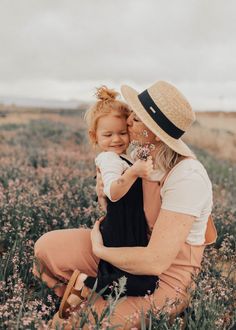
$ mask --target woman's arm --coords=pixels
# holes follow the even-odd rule
[[[149,243],[147,247],[127,247],[115,248],[105,247],[100,236],[99,227],[99,223],[96,223],[94,229],[92,230],[91,237],[92,245],[94,254],[98,257],[129,273],[140,275],[159,275],[169,268],[176,257],[182,245],[185,241],[191,229],[195,217],[179,213],[161,209],[160,213],[154,227]]]
[[[106,212],[107,208],[107,204],[106,195],[104,193],[104,187],[100,170],[98,169],[100,168],[96,168],[96,184],[95,189],[97,194],[98,200],[99,205],[101,210],[105,212]]]

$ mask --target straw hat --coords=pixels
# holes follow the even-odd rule
[[[195,115],[189,103],[183,95],[172,85],[163,81],[158,81],[140,94],[132,88],[126,85],[121,86],[121,92],[127,103],[145,125],[158,137],[172,149],[181,155],[193,157],[193,153],[185,143],[180,138],[185,132],[191,126],[195,119]]]

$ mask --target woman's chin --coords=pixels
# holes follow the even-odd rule
[[[130,142],[135,141],[139,140],[138,139],[138,138],[137,134],[135,134],[131,132],[129,132]]]

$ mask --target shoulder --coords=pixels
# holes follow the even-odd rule
[[[194,185],[202,186],[204,188],[211,189],[212,187],[211,182],[208,175],[206,170],[202,164],[201,163],[201,162],[196,159],[185,159],[175,166],[170,172],[165,181],[164,186],[167,185],[167,186],[182,182],[186,184],[188,182],[189,186]]]
[[[116,153],[111,151],[106,151],[108,152],[102,152],[97,155],[95,159],[95,163],[97,164],[101,162],[114,161],[122,161],[120,157]]]
[[[129,164],[124,160],[117,154],[109,151],[110,152],[102,152],[95,158],[95,162],[96,166],[100,168],[100,170],[110,171],[114,171],[118,173],[122,173],[123,172],[128,168],[129,168]]]
[[[162,202],[162,207],[166,209],[187,214],[192,215],[199,217],[203,210],[210,210],[212,206],[212,187],[211,182],[204,167],[198,160],[190,159],[186,159],[175,166],[171,172],[169,173],[161,190]]]

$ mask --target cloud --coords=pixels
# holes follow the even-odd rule
[[[236,23],[234,15],[236,6],[234,0],[227,0],[227,4],[222,0],[180,0],[170,3],[164,0],[122,0],[118,2],[113,0],[49,0],[2,0],[0,16],[0,40],[1,44],[0,63],[0,81],[4,87],[19,84],[23,86],[25,81],[55,81],[62,86],[71,86],[73,82],[94,81],[122,81],[131,80],[141,85],[159,79],[181,82],[217,82],[222,83],[235,80],[234,73],[236,69],[236,41],[233,33],[236,29]]]

